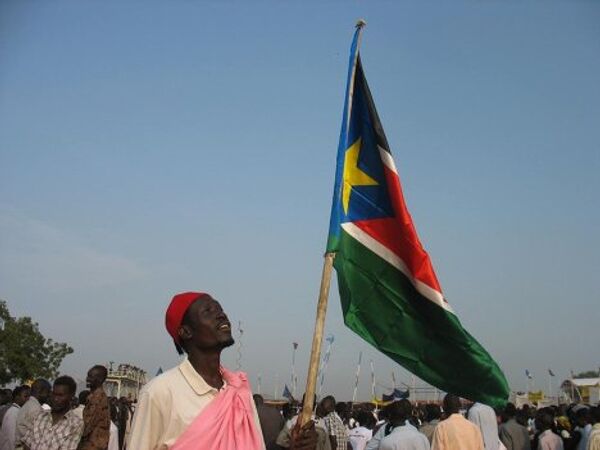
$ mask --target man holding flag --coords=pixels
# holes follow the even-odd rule
[[[231,323],[219,303],[208,294],[199,292],[186,292],[174,296],[166,311],[166,327],[179,353],[187,355],[180,365],[159,375],[143,387],[134,417],[128,448],[136,450],[194,450],[201,449],[230,450],[264,450],[265,446],[257,413],[246,374],[239,372],[232,372],[220,365],[221,351],[234,344],[231,332]],[[312,435],[293,430],[290,449],[314,449],[316,438]]]

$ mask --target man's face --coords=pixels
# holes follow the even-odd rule
[[[231,325],[227,316],[224,312],[220,304],[210,296],[205,296],[191,304],[186,314],[188,319],[187,324],[182,326],[184,334],[181,338],[190,346],[203,349],[222,349],[234,344],[231,331]]]
[[[335,405],[331,400],[327,399],[323,399],[320,403],[321,410],[323,411],[324,415],[326,415],[335,410]]]
[[[29,389],[25,389],[16,397],[15,402],[17,405],[22,406],[29,400],[30,396],[31,393]]]
[[[51,399],[51,407],[53,412],[60,412],[69,411],[73,397],[72,393],[68,387],[63,385],[55,385],[52,392]]]
[[[92,368],[88,372],[86,379],[86,385],[91,389],[95,389],[103,385],[104,379],[104,373],[99,369]]]
[[[51,393],[49,389],[43,388],[45,389],[41,389],[38,395],[38,401],[42,404],[47,403],[50,397]]]

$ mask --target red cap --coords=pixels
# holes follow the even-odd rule
[[[167,309],[165,319],[166,329],[177,345],[182,345],[178,334],[178,330],[185,314],[191,304],[196,300],[208,294],[200,292],[186,292],[175,295],[172,299]]]

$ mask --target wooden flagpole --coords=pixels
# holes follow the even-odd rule
[[[311,418],[314,407],[314,401],[321,349],[329,291],[335,253],[329,252],[325,254],[321,282],[317,307],[317,312],[306,385],[303,407],[298,423],[301,426],[307,423]],[[354,79],[358,54],[358,50],[361,36],[360,32],[367,23],[360,18],[356,24],[358,31],[356,52],[352,64],[352,71],[350,79],[348,106],[347,115],[344,119],[347,127],[349,127],[352,107],[352,95],[354,87]]]
[[[317,308],[317,312],[313,337],[304,401],[302,411],[299,420],[301,426],[310,420],[314,406],[314,400],[320,356],[320,351],[322,343],[324,328],[333,264],[335,253],[325,253],[322,275]]]

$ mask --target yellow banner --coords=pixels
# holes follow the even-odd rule
[[[544,400],[544,392],[540,390],[541,391],[533,392],[529,392],[528,394],[528,398],[530,402],[540,402]]]

